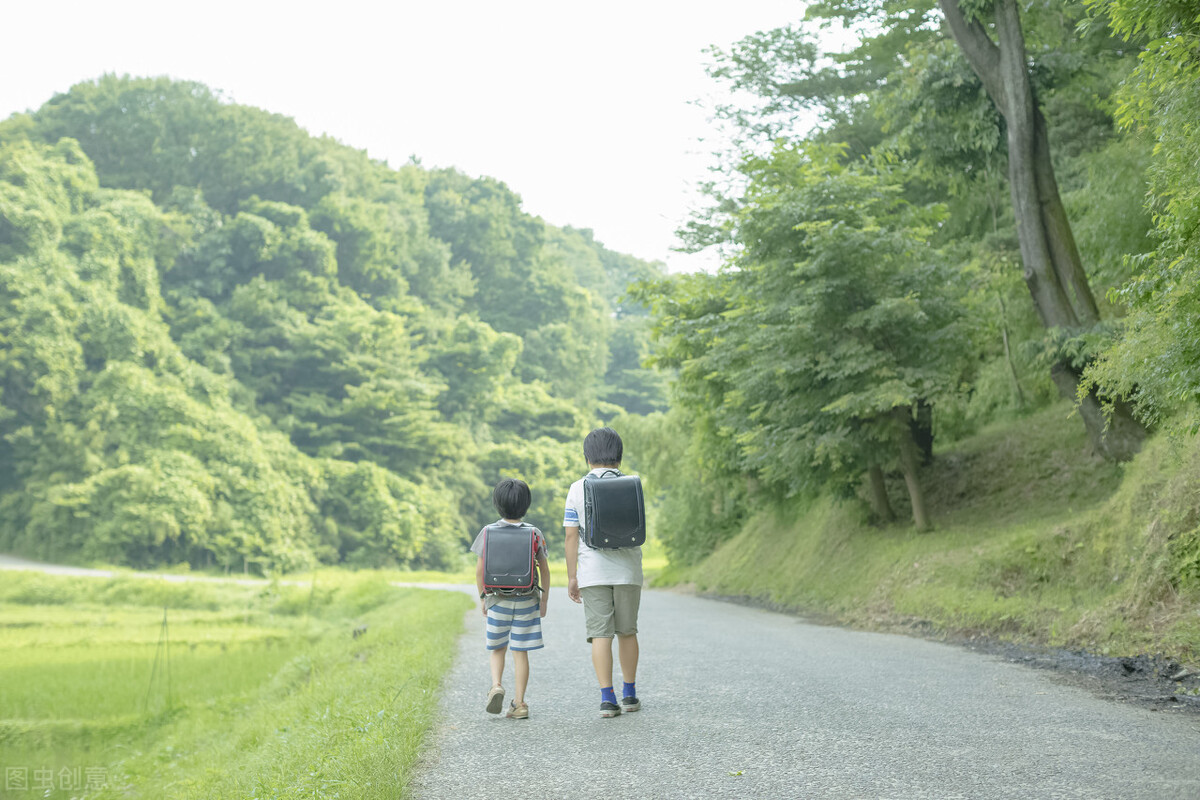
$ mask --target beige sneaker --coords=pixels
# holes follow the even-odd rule
[[[510,704],[510,708],[506,714],[506,717],[510,719],[528,719],[529,715],[528,705],[523,703],[518,706],[513,700]]]
[[[498,714],[502,708],[505,692],[502,686],[496,685],[489,691],[486,709],[487,713],[494,714]]]

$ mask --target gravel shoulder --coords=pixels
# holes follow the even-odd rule
[[[1084,689],[1105,700],[1134,704],[1154,711],[1200,715],[1200,672],[1171,659],[1149,654],[1127,657],[1104,656],[1084,651],[1034,646],[993,640],[985,637],[958,638],[950,637],[945,641],[1017,664],[1047,671],[1055,681]]]

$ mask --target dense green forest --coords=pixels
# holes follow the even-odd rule
[[[711,76],[741,99],[713,110],[733,140],[706,192],[711,202],[680,231],[690,248],[721,247],[725,266],[716,274],[668,276],[639,283],[632,295],[652,308],[655,364],[676,375],[670,412],[632,427],[664,493],[662,533],[674,564],[697,564],[732,536],[754,538],[748,524],[761,510],[804,507],[803,498],[830,497],[861,506],[878,527],[899,522],[921,532],[939,526],[925,499],[940,453],[990,424],[1022,419],[1068,398],[1063,424],[1086,434],[1089,444],[1053,468],[1059,475],[1088,470],[1090,460],[1128,463],[1151,435],[1191,447],[1200,375],[1200,302],[1197,249],[1200,65],[1200,16],[1194,3],[1151,0],[924,0],[826,0],[808,4],[803,20],[711,50]],[[1149,488],[1129,524],[1169,530],[1162,569],[1174,588],[1200,586],[1200,532],[1194,500],[1163,512]],[[822,33],[829,25],[854,31],[857,44],[843,51],[827,51]],[[973,462],[980,485],[962,490],[988,496],[986,462]],[[992,470],[992,480],[1026,480],[1028,475]]]
[[[648,320],[642,307],[623,298],[627,284],[660,276],[662,267],[607,250],[587,230],[555,227],[522,211],[519,197],[500,181],[409,164],[394,168],[331,139],[312,137],[288,118],[224,101],[216,92],[196,83],[106,76],[56,96],[39,109],[0,124],[0,549],[48,559],[266,570],[326,563],[444,567],[491,515],[490,486],[502,475],[522,476],[536,488],[531,519],[549,528],[561,516],[561,494],[581,470],[581,438],[599,418],[665,409],[664,379],[640,366],[648,351]]]
[[[0,548],[46,558],[264,569],[330,563],[446,566],[488,512],[488,485],[503,473],[524,476],[535,488],[531,519],[553,530],[565,486],[579,472],[579,437],[599,421],[618,425],[656,503],[656,531],[676,566],[700,563],[763,509],[861,508],[876,528],[936,530],[950,474],[940,454],[988,427],[1020,419],[1053,436],[1044,412],[1065,400],[1074,410],[1064,422],[1086,447],[1022,449],[1075,460],[1045,467],[1085,477],[1095,464],[1126,465],[1151,442],[1192,443],[1200,384],[1200,198],[1194,165],[1200,161],[1200,17],[1192,3],[1151,0],[819,0],[788,28],[759,32],[711,52],[711,78],[738,99],[712,110],[728,141],[705,192],[709,203],[679,233],[687,249],[719,248],[724,266],[714,274],[665,275],[660,266],[606,250],[587,230],[553,227],[526,213],[504,183],[413,163],[395,168],[270,113],[230,103],[198,83],[107,77],[83,83],[0,126]],[[1162,570],[1174,588],[1200,586],[1200,530],[1195,502],[1178,500],[1169,517]],[[852,30],[857,43],[842,52],[825,48],[827,26]]]

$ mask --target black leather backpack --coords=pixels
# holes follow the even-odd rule
[[[641,482],[639,476],[621,475],[617,470],[608,469],[597,475],[590,474],[584,477],[583,485],[585,520],[582,539],[586,545],[595,549],[615,549],[641,546],[645,542],[646,534],[644,502]]]
[[[485,591],[490,594],[509,595],[530,593],[538,588],[536,561],[538,543],[534,527],[526,524],[520,526],[494,525],[485,528],[483,546],[484,580]]]

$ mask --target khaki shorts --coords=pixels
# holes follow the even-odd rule
[[[580,591],[584,607],[587,638],[589,643],[594,638],[611,638],[615,635],[631,635],[637,633],[637,622],[642,586],[631,584],[584,586]]]

